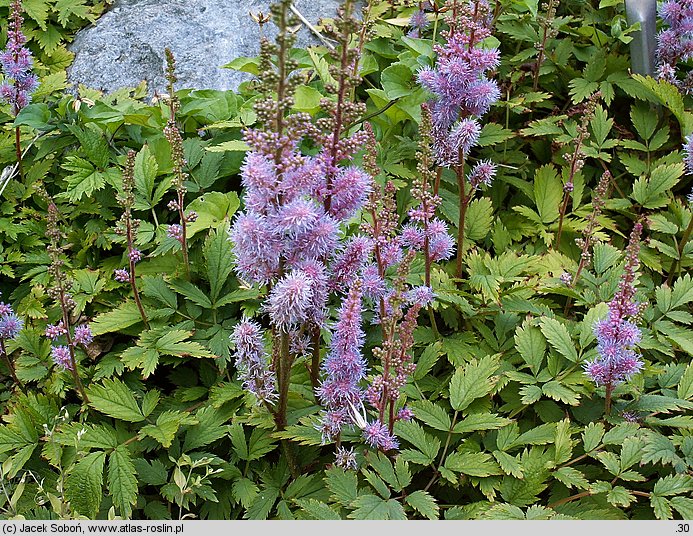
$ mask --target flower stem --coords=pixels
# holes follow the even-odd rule
[[[62,283],[58,282],[59,298],[63,321],[66,330],[65,334],[70,355],[70,371],[78,391],[84,403],[89,404],[89,399],[87,395],[78,370],[78,366],[75,355],[74,344],[71,334],[69,313],[64,289]]]
[[[563,203],[561,207],[558,228],[555,249],[558,250],[561,240],[564,217],[567,210],[568,203],[570,198],[570,193],[565,191]]]
[[[610,415],[612,406],[612,397],[613,389],[614,389],[612,384],[607,384],[606,386],[605,403],[605,416],[607,417]]]

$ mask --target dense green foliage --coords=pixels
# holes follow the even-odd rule
[[[188,178],[186,207],[199,215],[188,227],[191,279],[185,278],[179,242],[166,236],[166,224],[178,222],[166,204],[173,199],[171,149],[162,132],[169,114],[166,100],[149,100],[145,86],[105,96],[81,87],[78,97],[64,93],[65,36],[104,8],[78,0],[26,0],[25,7],[44,85],[14,123],[6,109],[0,110],[0,164],[14,164],[14,126],[21,126],[25,177],[10,180],[0,198],[0,292],[27,324],[18,339],[8,344],[20,386],[0,364],[2,423],[0,427],[0,511],[3,518],[44,518],[361,519],[650,519],[693,518],[693,365],[693,278],[693,241],[680,241],[693,216],[685,195],[692,189],[679,151],[684,137],[693,131],[693,103],[671,85],[629,73],[628,34],[623,1],[562,2],[553,19],[533,0],[499,0],[494,35],[503,57],[496,76],[503,94],[488,116],[472,162],[487,157],[499,165],[498,179],[470,204],[466,220],[465,278],[454,280],[454,261],[433,268],[435,327],[424,313],[415,334],[415,372],[403,391],[416,419],[395,425],[402,449],[390,455],[360,447],[357,472],[333,467],[334,444],[323,445],[315,426],[319,411],[305,358],[293,364],[287,429],[276,433],[270,413],[241,388],[234,371],[229,335],[242,314],[257,315],[262,291],[235,279],[227,227],[240,206],[238,173],[246,150],[240,131],[255,122],[253,82],[244,83],[237,93],[202,90],[178,92]],[[421,39],[406,36],[413,8],[372,1],[372,32],[360,62],[364,81],[354,97],[364,101],[378,140],[380,183],[394,178],[401,215],[412,202],[408,189],[415,176],[420,105],[430,97],[416,83],[415,72],[434,61],[431,28]],[[622,274],[624,244],[638,216],[647,216],[637,297],[648,304],[641,322],[644,371],[616,389],[611,414],[604,413],[604,388],[596,388],[584,373],[582,364],[596,355],[593,323],[604,316]],[[62,219],[65,271],[72,281],[73,323],[89,322],[96,340],[77,356],[90,403],[82,404],[69,373],[54,366],[44,329],[62,316],[49,292],[45,201],[39,194],[39,184],[56,200]],[[122,210],[116,201],[128,150],[135,150],[135,216],[141,220],[136,242],[146,257],[138,266],[140,292],[150,325],[146,329],[128,286],[113,280],[113,270],[126,266],[124,238],[113,231]],[[326,48],[316,47],[292,51],[305,77],[296,94],[295,109],[317,115],[325,85],[332,82]],[[565,270],[575,274],[581,255],[576,242],[591,213],[592,192],[606,167],[614,177],[590,262],[573,289],[558,279]],[[570,176],[584,104],[596,90],[601,94],[583,144],[585,167]],[[454,228],[458,221],[457,182],[448,169],[442,175],[440,215]],[[566,181],[573,181],[559,247],[556,242]],[[280,440],[297,456],[301,474],[291,474]],[[257,59],[240,58],[228,67],[257,73]],[[381,337],[375,326],[367,326],[366,357]],[[536,83],[533,69],[543,37],[548,35]],[[416,260],[411,283],[422,284],[423,261]]]

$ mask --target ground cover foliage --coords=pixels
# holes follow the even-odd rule
[[[478,47],[499,49],[500,63],[486,74],[499,85],[498,99],[480,119],[481,131],[460,163],[439,167],[433,163],[427,107],[435,96],[419,83],[419,72],[435,66],[454,3],[370,1],[360,19],[320,25],[324,45],[289,51],[292,22],[285,2],[275,9],[281,43],[258,58],[231,58],[228,67],[263,76],[233,92],[175,89],[174,58],[168,57],[172,94],[150,96],[144,86],[104,95],[84,87],[64,93],[65,41],[77,25],[97,15],[104,6],[73,0],[24,0],[24,25],[41,85],[15,119],[9,104],[1,108],[0,160],[7,168],[0,183],[0,289],[3,301],[0,450],[0,509],[2,518],[273,519],[692,519],[693,435],[692,241],[691,184],[682,147],[693,128],[690,97],[670,81],[630,74],[628,45],[633,29],[626,24],[623,1],[548,3],[502,0],[489,6],[490,35]],[[341,308],[363,283],[361,276],[326,297],[326,320],[306,351],[276,350],[288,337],[273,325],[284,268],[269,287],[238,276],[239,250],[228,233],[252,204],[241,181],[247,155],[261,144],[243,132],[269,132],[290,115],[362,143],[333,161],[334,173],[346,165],[367,171],[380,202],[374,215],[366,205],[340,222],[340,249],[394,206],[396,227],[410,223],[428,179],[440,198],[435,214],[462,247],[429,263],[426,249],[411,252],[380,275],[397,294],[431,286],[435,297],[418,309],[410,338],[392,339],[412,361],[389,409],[405,411],[374,439],[359,428],[384,418],[370,405],[336,434],[325,434],[325,399],[318,394]],[[601,355],[594,324],[607,318],[629,272],[639,307],[631,320],[641,334],[628,348],[643,366],[625,381],[595,383],[584,368]],[[249,320],[268,329],[258,351],[279,391],[259,403],[251,369],[238,367],[238,325]],[[388,374],[380,360],[386,345],[377,310],[364,315],[359,353],[366,366],[361,389]],[[287,148],[318,159],[326,135],[303,138],[307,125],[292,146],[271,146],[270,156]],[[495,178],[471,188],[463,173],[488,160],[496,167]],[[16,165],[15,133],[20,132],[21,170]],[[336,110],[347,110],[348,121],[335,121]],[[22,329],[8,325],[10,307]],[[264,33],[273,24],[260,14]],[[642,223],[640,240],[628,240]]]

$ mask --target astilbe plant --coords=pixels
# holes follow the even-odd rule
[[[10,105],[12,115],[17,116],[21,110],[31,102],[31,96],[38,86],[38,77],[32,72],[33,56],[31,52],[25,45],[27,40],[22,30],[23,19],[22,14],[23,9],[21,0],[12,0],[10,7],[10,12],[8,28],[6,49],[0,53],[0,64],[6,80],[0,85],[0,99]],[[22,166],[21,134],[20,126],[15,126],[15,148],[18,168],[21,177],[23,175]]]
[[[128,269],[116,269],[113,274],[116,281],[130,284],[135,302],[145,327],[149,330],[149,321],[141,301],[136,281],[136,264],[143,259],[143,254],[136,246],[136,235],[141,221],[132,216],[132,211],[135,201],[134,189],[135,185],[134,172],[136,155],[134,151],[128,151],[125,168],[122,177],[122,187],[123,193],[117,196],[117,201],[123,209],[123,213],[116,225],[115,233],[124,237],[126,245],[126,254],[128,262]]]
[[[250,283],[266,285],[269,292],[262,309],[269,318],[271,338],[271,366],[261,343],[263,334],[258,325],[245,318],[232,336],[237,348],[236,358],[246,385],[262,401],[270,403],[275,397],[270,385],[275,374],[277,381],[276,407],[270,406],[278,429],[286,427],[286,420],[290,371],[295,359],[313,350],[312,377],[318,386],[320,329],[327,328],[327,305],[330,294],[342,292],[355,278],[366,257],[358,251],[363,241],[360,237],[346,240],[341,237],[344,225],[362,206],[371,188],[371,178],[360,168],[348,164],[365,140],[363,133],[348,134],[345,127],[361,113],[361,105],[349,105],[347,97],[355,79],[353,63],[359,59],[351,52],[338,52],[341,63],[335,78],[339,84],[330,90],[338,96],[335,103],[325,98],[322,103],[325,116],[314,124],[309,114],[292,112],[293,96],[299,77],[291,75],[298,65],[287,56],[295,38],[288,28],[294,23],[289,15],[289,1],[283,1],[271,8],[279,30],[275,44],[262,37],[259,85],[262,96],[255,105],[260,126],[246,131],[244,137],[251,148],[241,169],[245,209],[236,219],[230,231],[238,277]],[[339,34],[349,36],[353,23],[348,1],[337,25],[345,25]],[[302,155],[299,145],[308,138],[321,149],[314,157]],[[242,336],[252,333],[252,344],[243,343]]]
[[[60,310],[61,318],[58,323],[47,327],[46,336],[55,341],[62,336],[66,339],[66,345],[52,346],[51,355],[55,364],[59,367],[70,372],[76,387],[84,403],[88,404],[89,400],[80,375],[76,352],[77,345],[88,346],[93,340],[90,328],[86,325],[78,326],[73,332],[71,321],[71,311],[75,307],[75,303],[70,292],[72,281],[62,268],[65,264],[64,255],[66,247],[63,243],[64,235],[60,227],[60,213],[58,207],[46,191],[40,191],[47,202],[47,226],[46,235],[49,240],[47,249],[51,262],[48,272],[51,277],[51,285],[47,291],[50,297],[55,300]]]
[[[401,390],[414,370],[411,354],[419,311],[435,298],[428,279],[423,286],[413,287],[407,283],[412,261],[422,248],[430,261],[449,257],[452,252],[452,241],[444,224],[433,218],[439,199],[431,193],[428,181],[430,174],[425,167],[429,155],[427,125],[425,120],[420,153],[422,157],[421,175],[413,191],[420,204],[409,212],[410,223],[400,228],[395,196],[396,188],[391,181],[373,190],[365,207],[368,218],[361,226],[367,241],[358,251],[368,259],[340,312],[340,320],[333,339],[332,352],[325,365],[327,378],[322,389],[323,405],[338,406],[339,412],[328,412],[323,421],[323,434],[334,437],[349,420],[340,416],[350,409],[349,417],[361,428],[363,439],[372,447],[385,451],[399,448],[394,432],[395,421],[412,419],[413,413],[406,407],[397,408]],[[373,350],[373,355],[380,363],[375,374],[368,378],[370,384],[364,392],[360,388],[360,380],[364,376],[366,363],[362,356],[363,334],[360,327],[363,302],[373,305],[374,321],[381,327],[382,343]],[[376,164],[376,141],[372,131],[367,124],[369,138],[364,166],[375,177],[379,171]],[[369,420],[364,401],[375,411],[376,419]]]
[[[16,370],[13,362],[8,352],[6,345],[6,341],[13,340],[18,337],[24,325],[23,320],[16,315],[11,305],[0,301],[0,353],[4,359],[10,374],[17,385],[22,385],[16,374]]]
[[[452,0],[447,4],[448,13],[447,20],[449,28],[442,33],[446,41],[444,45],[435,45],[434,50],[438,54],[434,68],[425,68],[419,72],[418,79],[421,85],[434,95],[431,105],[433,127],[432,131],[437,164],[441,166],[434,190],[437,195],[442,166],[455,169],[459,193],[459,218],[458,225],[456,275],[461,278],[464,246],[464,228],[466,212],[475,190],[482,185],[490,185],[496,173],[496,166],[489,161],[479,161],[469,173],[465,173],[465,162],[472,148],[477,144],[481,131],[479,120],[500,97],[499,85],[488,76],[499,64],[499,51],[495,48],[486,48],[482,43],[491,33],[491,14],[487,0],[474,0],[467,2]]]
[[[560,245],[562,236],[564,221],[571,195],[574,189],[574,182],[575,176],[583,169],[585,162],[585,149],[584,145],[590,135],[589,130],[590,123],[594,117],[597,105],[601,96],[601,92],[595,92],[589,97],[585,103],[577,106],[571,111],[571,115],[580,115],[580,121],[576,128],[577,134],[577,138],[571,142],[572,150],[565,155],[566,160],[569,166],[568,173],[563,189],[564,195],[559,211],[559,220],[555,243],[555,248],[558,249]]]
[[[166,231],[168,237],[174,239],[180,244],[183,258],[183,264],[186,275],[190,279],[190,268],[187,238],[187,224],[193,222],[197,219],[197,215],[193,210],[186,215],[184,211],[184,203],[186,191],[185,180],[187,176],[185,169],[185,161],[182,136],[176,121],[176,114],[181,106],[175,93],[176,71],[175,57],[170,49],[166,47],[165,51],[166,61],[166,74],[168,94],[167,98],[169,109],[169,116],[164,130],[164,134],[170,146],[173,165],[173,183],[176,193],[176,199],[167,204],[169,209],[178,213],[180,223],[169,225]]]
[[[613,389],[619,384],[627,381],[643,368],[643,363],[634,348],[641,339],[641,332],[635,323],[644,310],[644,304],[635,301],[637,273],[639,262],[640,241],[643,228],[642,222],[638,220],[633,227],[625,253],[626,257],[622,276],[615,296],[609,303],[608,318],[598,321],[594,326],[594,331],[598,344],[597,348],[598,356],[592,361],[585,364],[586,374],[599,386],[605,386],[605,414],[610,415]]]

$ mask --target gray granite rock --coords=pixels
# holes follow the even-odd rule
[[[171,48],[177,60],[178,88],[235,89],[249,75],[220,67],[238,57],[257,55],[259,48],[259,30],[249,13],[268,12],[269,0],[116,0],[112,8],[99,19],[95,25],[79,32],[70,48],[75,54],[75,61],[68,71],[69,81],[109,92],[124,87],[133,87],[146,80],[151,91],[166,89],[163,73],[165,47]],[[314,23],[322,17],[333,17],[340,0],[294,0],[294,5],[306,19]],[[313,35],[304,27],[299,33],[299,45],[313,42]]]

